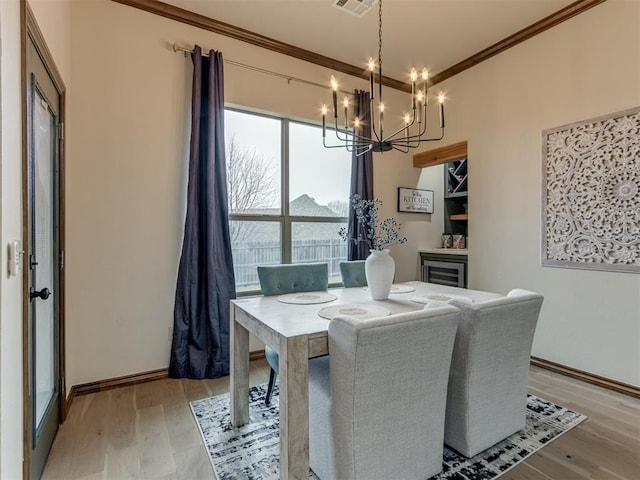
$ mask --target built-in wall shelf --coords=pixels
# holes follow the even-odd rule
[[[444,206],[445,214],[444,233],[461,234],[467,237],[468,205],[468,163],[466,157],[445,163],[444,166]]]
[[[444,233],[462,235],[467,236],[468,232],[467,224],[468,220],[468,180],[467,141],[462,141],[457,143],[415,154],[413,158],[413,165],[418,168],[434,166],[444,164],[444,193],[443,197],[444,215]]]

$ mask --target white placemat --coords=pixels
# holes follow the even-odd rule
[[[322,291],[318,291],[314,292],[302,292],[286,294],[278,297],[277,299],[279,302],[291,304],[317,304],[330,302],[336,299],[337,295]]]
[[[319,316],[328,319],[343,315],[355,317],[361,319],[373,318],[383,316],[388,316],[391,312],[386,308],[374,305],[366,304],[348,304],[344,305],[336,305],[322,308],[318,313]]]
[[[435,294],[423,294],[421,295],[414,295],[409,298],[412,301],[417,303],[426,304],[430,302],[438,302],[436,301],[445,302],[455,299],[470,302],[474,301],[470,298],[465,296],[457,295]]]
[[[408,285],[404,285],[394,284],[391,287],[390,294],[401,293],[407,293],[412,292],[416,289],[413,287]],[[364,287],[364,290],[368,291],[370,287]]]

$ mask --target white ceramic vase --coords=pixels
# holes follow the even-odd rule
[[[373,300],[384,300],[388,298],[391,288],[395,272],[395,263],[393,257],[390,256],[388,248],[383,250],[370,250],[370,254],[365,261],[365,273],[370,293]]]

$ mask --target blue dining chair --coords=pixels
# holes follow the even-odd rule
[[[353,261],[342,261],[339,265],[343,284],[345,288],[367,286],[367,282],[365,274],[365,260],[355,260]]]
[[[284,264],[268,266],[258,266],[257,271],[262,294],[266,296],[313,291],[323,291],[328,289],[328,263],[302,263],[300,264]],[[279,358],[277,352],[265,345],[265,357],[271,368],[269,382],[265,402],[266,406],[270,404],[274,386],[279,368]]]

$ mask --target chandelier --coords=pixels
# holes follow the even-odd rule
[[[378,39],[378,63],[371,57],[368,64],[369,75],[370,111],[370,122],[371,132],[370,136],[362,135],[361,127],[365,126],[363,119],[355,115],[349,118],[350,99],[345,95],[343,102],[344,118],[339,118],[337,97],[338,91],[338,83],[335,77],[331,77],[332,102],[335,134],[340,143],[335,145],[327,145],[326,138],[326,117],[328,110],[326,105],[322,105],[322,127],[323,145],[327,148],[344,148],[358,156],[362,155],[370,151],[377,152],[385,152],[394,149],[408,154],[409,149],[418,147],[421,142],[441,140],[444,136],[444,95],[441,91],[438,97],[439,103],[439,118],[440,136],[436,138],[423,138],[427,130],[427,111],[428,99],[427,95],[428,73],[425,67],[421,73],[421,82],[418,82],[418,72],[413,68],[410,73],[411,89],[410,110],[404,114],[404,121],[398,129],[389,134],[385,133],[385,126],[384,115],[386,107],[383,101],[382,72],[382,0],[379,0]],[[377,99],[377,122],[374,113],[374,103]],[[375,72],[377,66],[377,95],[376,97]]]

